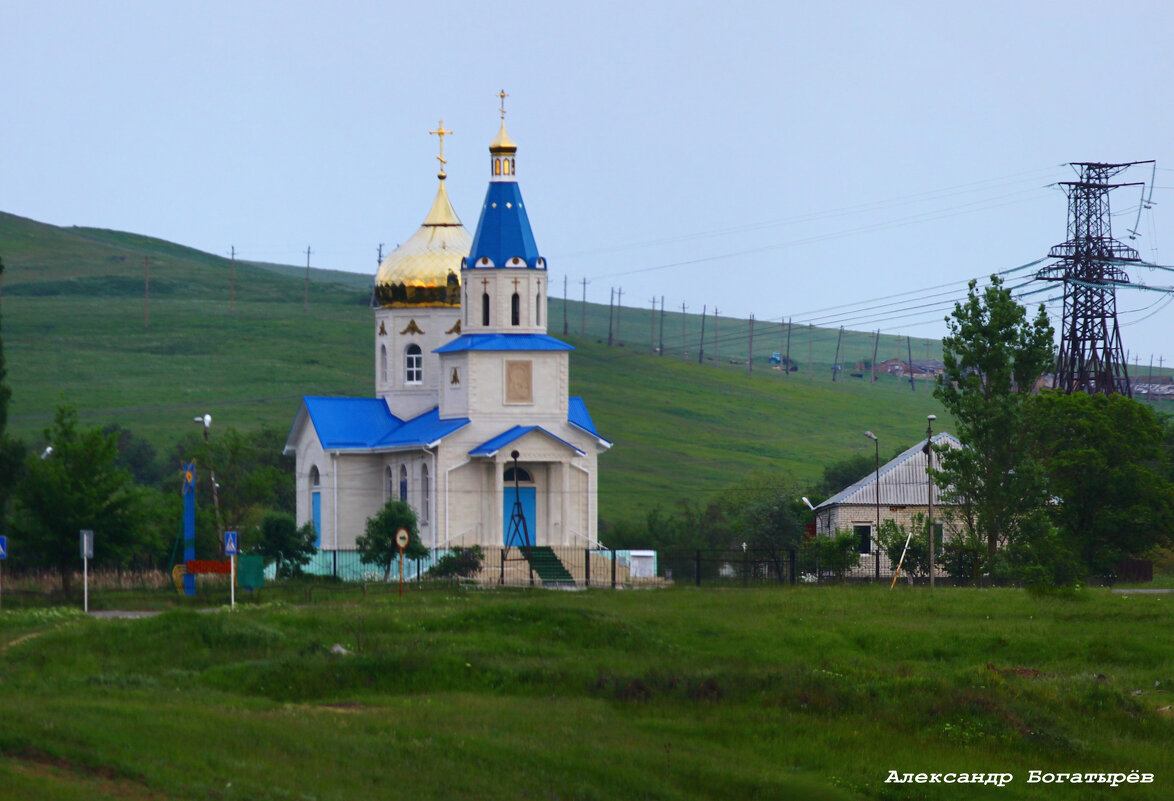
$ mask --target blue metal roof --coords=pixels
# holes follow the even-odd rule
[[[346,398],[306,396],[303,400],[321,444],[325,450],[353,448],[369,448],[376,441],[390,434],[404,422],[390,413],[386,402],[377,398]]]
[[[595,427],[592,419],[582,398],[580,397],[569,397],[568,414],[568,422],[586,431],[596,437],[602,439]]]
[[[467,260],[467,268],[475,268],[482,258],[488,258],[494,267],[524,267],[534,269],[545,269],[545,264],[539,264],[539,255],[518,184],[512,181],[490,182]],[[514,258],[521,259],[521,263],[513,263]]]
[[[468,351],[567,351],[574,350],[574,347],[547,335],[537,334],[466,334],[432,351],[436,353],[450,353]]]
[[[385,402],[377,398],[347,398],[307,396],[302,400],[324,450],[387,450],[425,447],[470,423],[468,418],[440,419],[438,409],[433,409],[405,422],[391,414]]]
[[[470,456],[494,456],[500,449],[531,432],[538,431],[571,449],[581,455],[585,455],[583,451],[570,443],[556,436],[540,426],[515,426],[468,451]]]
[[[427,446],[460,429],[470,422],[468,418],[441,419],[437,407],[404,423],[397,429],[378,443],[377,447],[393,447],[398,448]]]

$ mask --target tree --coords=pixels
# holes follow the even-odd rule
[[[252,551],[262,556],[266,565],[274,563],[277,577],[287,577],[300,574],[303,566],[307,565],[317,550],[315,546],[316,532],[312,522],[308,522],[299,529],[293,516],[283,512],[270,511],[263,515],[259,528],[259,540]]]
[[[22,561],[26,564],[54,567],[60,572],[64,592],[69,592],[71,575],[79,561],[79,530],[91,529],[95,532],[94,559],[123,563],[136,552],[140,531],[140,494],[126,471],[116,467],[117,450],[114,436],[105,434],[97,428],[79,429],[76,410],[62,405],[56,411],[53,426],[44,431],[45,440],[53,447],[52,453],[44,457],[31,453],[26,460],[24,474],[17,491],[16,523],[22,544]]]
[[[476,575],[481,569],[484,556],[482,549],[477,544],[467,548],[457,547],[437,560],[436,564],[429,570],[429,576],[435,578],[470,578]]]
[[[364,534],[357,538],[356,544],[360,553],[360,561],[365,564],[373,564],[383,566],[385,570],[384,581],[389,580],[392,564],[400,552],[396,540],[396,533],[401,528],[406,529],[410,537],[409,543],[404,552],[405,558],[420,558],[428,555],[428,550],[419,540],[417,518],[410,505],[403,501],[393,499],[388,501],[380,511],[367,520]]]
[[[787,573],[786,566],[790,553],[803,539],[804,529],[799,517],[794,488],[785,476],[773,475],[750,476],[745,483],[728,489],[724,497],[732,533],[748,548],[763,552],[774,565],[776,578],[782,583]]]
[[[941,467],[933,473],[938,486],[951,488],[942,494],[945,501],[954,504],[968,538],[977,538],[986,544],[988,569],[993,568],[997,549],[1015,538],[1020,522],[1044,507],[1048,498],[1042,468],[1032,453],[1024,411],[1025,401],[1054,359],[1053,331],[1042,304],[1034,320],[1029,322],[1024,307],[1016,303],[997,275],[991,277],[991,284],[980,293],[976,281],[970,281],[966,303],[957,303],[951,316],[946,318],[948,334],[943,340],[943,360],[945,367],[934,393],[954,419],[958,438],[965,447],[936,449]]]
[[[1044,467],[1053,501],[1047,508],[1062,540],[1088,574],[1112,576],[1121,557],[1141,555],[1156,545],[1169,544],[1174,521],[1174,485],[1171,481],[1162,423],[1148,405],[1120,395],[1045,392],[1030,399],[1027,408],[1029,427],[1033,434],[1035,453]]]
[[[6,382],[6,368],[2,340],[0,340],[0,535],[7,532],[9,502],[20,478],[21,467],[25,456],[25,450],[23,444],[10,438],[7,433],[8,406],[11,396],[11,389]],[[2,259],[0,259],[0,280],[2,280],[4,268]]]

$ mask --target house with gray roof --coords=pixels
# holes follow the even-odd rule
[[[893,567],[876,542],[876,528],[879,521],[892,520],[910,530],[917,515],[927,516],[931,489],[927,477],[928,462],[926,440],[921,441],[843,490],[830,497],[815,507],[816,536],[830,536],[838,531],[851,531],[858,536],[858,549],[861,554],[860,570],[889,574]],[[940,487],[933,486],[934,521],[938,541],[956,534],[947,515],[937,511],[943,506]],[[962,448],[961,443],[952,434],[940,433],[932,437],[935,447]]]

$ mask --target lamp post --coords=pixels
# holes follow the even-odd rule
[[[926,444],[927,466],[928,529],[929,579],[931,590],[935,584],[935,553],[935,535],[933,521],[933,481],[931,472],[933,468],[932,424],[936,416],[930,413],[927,417],[927,440]]]
[[[879,559],[878,538],[880,525],[879,472],[879,438],[872,432],[868,430],[863,434],[874,442],[875,450],[875,465],[876,463],[875,482],[876,524],[872,539],[872,546],[874,561],[874,574],[876,579],[879,579]]]
[[[216,480],[210,450],[209,453],[209,475],[211,482],[214,506],[217,522],[217,529],[222,551],[224,546],[224,532],[218,499],[218,484]],[[212,416],[206,413],[205,415],[195,417],[194,421],[203,425],[203,435],[206,443],[209,441],[209,430],[212,423]]]

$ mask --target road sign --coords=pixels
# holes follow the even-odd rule
[[[396,544],[402,552],[408,545],[410,540],[410,536],[407,530],[403,528],[397,529],[396,538]]]
[[[225,556],[234,556],[238,554],[238,546],[237,531],[225,531],[224,550]]]
[[[94,534],[92,530],[80,530],[80,537],[81,557],[84,559],[93,559],[93,541]]]
[[[6,536],[0,536],[0,559],[5,559],[7,555],[7,540]]]

